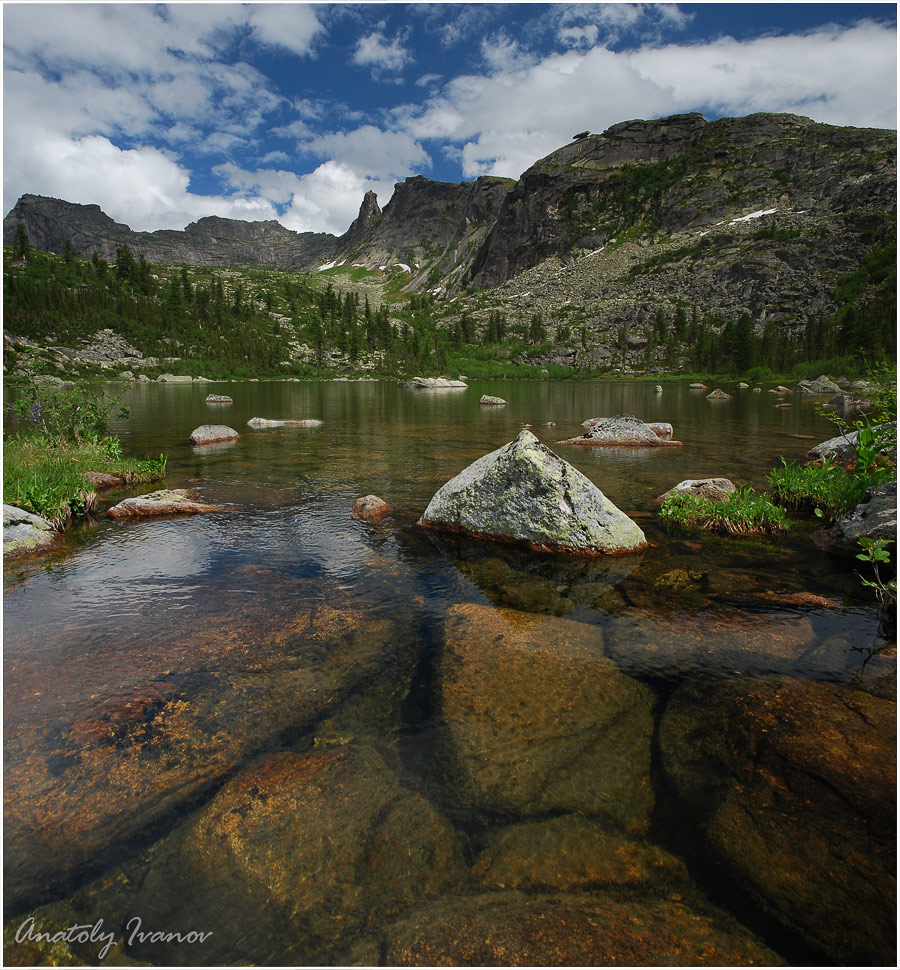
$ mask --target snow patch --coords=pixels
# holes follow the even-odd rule
[[[776,213],[778,208],[769,208],[771,209],[759,210],[751,213],[731,220],[729,224],[731,225],[759,218],[767,215]]]
[[[337,261],[332,261],[322,265],[318,269],[320,272],[328,270],[335,267]]]
[[[403,263],[396,263],[392,266],[398,267],[408,273],[411,273],[411,269],[407,264]]]

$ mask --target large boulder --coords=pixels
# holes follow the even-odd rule
[[[700,855],[714,862],[724,882],[805,942],[824,962],[854,965],[896,965],[895,837],[896,833],[896,703],[847,687],[788,678],[725,682],[705,679],[688,680],[672,697],[661,720],[659,742],[662,764],[686,812],[696,820]]]
[[[283,752],[269,755],[233,778],[197,816],[167,839],[157,853],[133,910],[147,926],[177,929],[201,928],[214,934],[203,945],[202,961],[211,964],[249,961],[258,965],[329,964],[327,953],[371,920],[377,925],[432,897],[458,886],[465,874],[452,829],[422,796],[406,788],[375,750],[363,745],[319,747],[305,753]],[[189,944],[150,942],[131,947],[132,955],[166,965],[191,962]]]
[[[441,389],[460,388],[464,389],[469,386],[462,380],[454,380],[441,377],[436,378],[414,377],[409,385],[421,389]]]
[[[506,400],[499,397],[485,394],[480,399],[479,403],[482,405],[507,405],[508,403]]]
[[[858,431],[848,431],[846,433],[827,440],[815,446],[808,452],[807,456],[810,461],[820,461],[825,458],[829,457],[836,463],[844,465],[852,465],[856,462],[858,441]],[[891,439],[892,444],[885,446],[881,451],[895,462],[897,451],[896,440],[896,422],[888,422],[872,428],[877,434]]]
[[[452,606],[445,628],[444,646],[437,661],[435,709],[438,719],[438,765],[456,811],[497,813],[520,818],[563,812],[576,812],[603,817],[634,834],[646,831],[653,802],[650,773],[654,694],[605,658],[601,628],[571,621],[471,604]]]
[[[813,380],[800,380],[793,390],[793,393],[800,395],[813,395],[838,394],[841,390],[840,386],[825,376],[826,375],[822,375]]]
[[[599,488],[577,470],[543,445],[530,431],[524,430],[512,442],[477,460],[440,488],[433,497],[419,523],[427,528],[456,532],[493,540],[524,543],[536,550],[585,555],[622,554],[638,551],[646,547],[647,541],[640,528],[603,495]]]
[[[193,378],[189,375],[175,375],[167,373],[157,377],[157,383],[180,384],[188,384],[193,383]]]
[[[225,442],[235,440],[240,437],[239,433],[230,427],[222,425],[204,425],[195,429],[190,435],[189,440],[192,445],[205,445],[220,442]]]
[[[185,489],[163,489],[144,495],[126,499],[109,509],[107,513],[111,518],[118,519],[202,514],[221,510],[225,507],[197,501],[192,491]]]
[[[896,544],[897,534],[897,483],[895,481],[868,488],[863,502],[847,513],[830,528],[813,533],[811,539],[824,551],[841,556],[855,557],[861,550],[859,538],[886,539]]]
[[[681,447],[682,443],[662,436],[655,429],[633,415],[620,415],[609,418],[602,419],[590,426],[584,435],[558,442],[562,444],[592,446]]]
[[[233,400],[229,395],[209,394],[205,400],[205,404],[232,404]]]
[[[39,516],[13,506],[3,504],[3,557],[12,557],[45,550],[49,548],[59,536],[51,523]]]
[[[716,401],[723,401],[732,400],[732,396],[717,388],[706,397],[707,400]]]
[[[384,932],[384,963],[389,966],[677,966],[712,966],[783,965],[783,961],[749,932],[721,911],[708,906],[692,906],[676,899],[629,899],[601,893],[534,895],[517,892],[493,893],[471,896],[449,897],[426,905]]]

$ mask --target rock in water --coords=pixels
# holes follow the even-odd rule
[[[210,394],[205,398],[205,403],[210,404],[229,404],[233,403],[233,399],[229,396],[226,395]]]
[[[172,515],[191,515],[222,510],[222,506],[206,504],[195,501],[187,489],[164,489],[141,496],[127,499],[109,509],[107,514],[113,518],[137,518]]]
[[[584,435],[558,442],[563,444],[589,446],[664,447],[682,447],[682,442],[670,439],[673,432],[671,424],[665,423],[655,423],[651,426],[633,415],[626,414],[596,420],[588,426],[588,430]]]
[[[732,495],[736,490],[734,483],[724,478],[708,478],[697,480],[684,480],[657,498],[656,502],[660,506],[671,494],[684,494],[691,495],[715,502],[730,501]]]
[[[482,395],[479,403],[482,405],[508,405],[507,401],[499,397],[488,395]]]
[[[643,550],[648,542],[639,527],[604,496],[598,488],[576,469],[540,443],[532,433],[525,429],[510,443],[477,460],[440,488],[433,497],[419,523],[426,527],[500,541],[525,543],[533,549],[581,555],[624,554]]]
[[[465,389],[469,386],[464,382],[460,380],[453,380],[440,377],[434,378],[414,377],[411,382],[411,386],[418,388],[431,389],[459,388]]]
[[[313,428],[321,426],[324,423],[318,419],[269,419],[254,417],[247,422],[249,426],[258,429],[264,428],[287,427],[292,427]]]
[[[11,505],[3,505],[3,556],[15,556],[40,551],[50,546],[57,537],[51,523],[40,517]]]
[[[239,433],[230,427],[221,425],[204,425],[195,429],[190,436],[190,443],[194,445],[203,445],[217,442],[230,441],[239,438]]]
[[[371,494],[358,498],[354,504],[351,514],[351,518],[364,521],[375,521],[382,518],[388,514],[391,510],[390,506],[383,500],[377,496]]]
[[[707,396],[707,400],[717,400],[722,401],[731,400],[732,396],[717,388]]]

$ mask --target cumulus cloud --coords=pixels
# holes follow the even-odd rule
[[[384,178],[403,176],[430,166],[431,158],[409,133],[383,130],[371,125],[366,125],[349,132],[331,132],[313,138],[299,145],[304,151],[337,160],[354,171],[371,176]]]
[[[534,161],[569,140],[573,132],[586,128],[598,132],[628,118],[651,118],[686,110],[701,110],[712,116],[738,115],[756,111],[789,111],[832,124],[883,127],[896,127],[896,34],[892,27],[864,21],[849,28],[826,27],[790,37],[763,37],[742,41],[727,37],[708,42],[645,47],[617,52],[603,46],[528,59],[505,43],[491,45],[493,70],[481,75],[463,75],[452,80],[422,106],[402,106],[393,113],[394,123],[419,139],[444,138],[460,155],[466,177],[488,174],[516,177]]]
[[[360,38],[357,42],[352,59],[355,64],[365,67],[370,67],[377,71],[392,72],[398,72],[408,63],[413,60],[412,54],[404,47],[404,39],[399,35],[389,39],[379,29]]]

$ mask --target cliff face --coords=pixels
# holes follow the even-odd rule
[[[473,266],[472,283],[479,288],[495,286],[552,256],[566,262],[627,238],[651,244],[661,235],[700,230],[755,211],[775,210],[786,215],[807,211],[843,213],[853,208],[883,211],[896,209],[896,134],[892,132],[826,126],[792,115],[757,115],[708,123],[698,114],[687,114],[650,122],[627,122],[559,149],[527,170],[504,201],[499,217]]]
[[[114,259],[117,248],[127,244],[137,257],[142,255],[150,262],[185,263],[196,265],[247,265],[281,269],[289,269],[307,265],[334,247],[337,238],[328,234],[292,232],[274,221],[250,222],[213,217],[203,218],[179,231],[136,232],[108,217],[97,205],[82,205],[34,195],[23,195],[3,221],[4,245],[14,244],[18,223],[25,224],[31,245],[41,250],[62,253],[68,240],[76,256],[87,257],[96,251],[103,259]]]
[[[408,271],[407,290],[426,289],[442,297],[455,296],[465,288],[497,288],[497,294],[544,312],[576,301],[595,328],[644,326],[662,304],[680,302],[730,317],[748,311],[755,320],[803,320],[829,311],[835,277],[856,271],[867,252],[894,234],[896,213],[896,132],[822,125],[798,116],[762,114],[707,122],[696,113],[649,121],[631,121],[574,141],[535,163],[518,181],[484,177],[461,185],[413,177],[399,184],[382,212],[373,193],[366,193],[357,218],[343,236],[292,232],[275,222],[246,222],[210,217],[189,225],[184,231],[134,232],[103,214],[99,208],[25,195],[4,220],[4,242],[14,243],[17,223],[24,222],[33,246],[61,253],[69,239],[76,255],[113,258],[117,247],[126,244],[149,261],[312,270],[328,262]]]

